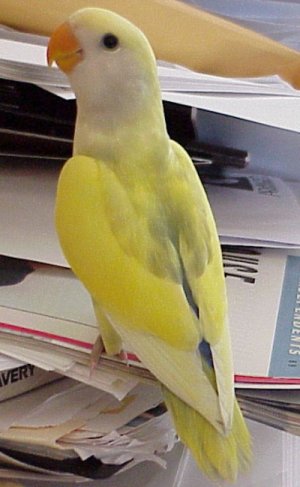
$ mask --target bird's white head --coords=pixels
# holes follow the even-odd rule
[[[72,87],[76,95],[79,108],[83,106],[85,112],[101,114],[107,123],[114,117],[122,123],[139,109],[144,110],[146,100],[154,102],[155,96],[159,96],[155,57],[148,41],[143,33],[129,21],[113,12],[96,8],[86,8],[76,12],[52,34],[48,47],[47,55],[49,64],[55,62],[68,76]]]

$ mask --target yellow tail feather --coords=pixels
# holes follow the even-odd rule
[[[166,405],[173,419],[174,425],[180,439],[190,450],[199,467],[207,476],[213,480],[223,479],[232,482],[236,480],[238,472],[247,470],[251,462],[252,452],[250,435],[239,407],[237,401],[235,401],[232,429],[230,433],[226,436],[221,435],[208,421],[195,410],[189,406],[162,385],[163,394]]]

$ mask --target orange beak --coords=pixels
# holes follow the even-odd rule
[[[47,52],[47,60],[49,67],[55,61],[59,68],[67,74],[72,71],[75,66],[83,59],[83,53],[81,47],[68,22],[65,22],[54,31],[49,42]]]

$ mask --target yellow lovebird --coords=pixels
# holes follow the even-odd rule
[[[77,99],[77,117],[74,141],[74,155],[66,162],[59,179],[56,204],[56,226],[63,251],[74,272],[91,294],[99,323],[101,335],[107,354],[118,354],[124,347],[133,351],[161,384],[164,399],[180,439],[188,446],[200,468],[211,478],[235,481],[238,471],[249,466],[251,455],[251,439],[234,395],[231,351],[227,319],[227,302],[220,247],[213,216],[205,193],[191,160],[183,148],[169,138],[166,128],[154,54],[144,34],[127,20],[107,10],[88,8],[76,12],[52,34],[48,48],[48,63],[55,62],[67,74]]]

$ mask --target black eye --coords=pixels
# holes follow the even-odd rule
[[[114,34],[108,33],[104,35],[101,41],[102,45],[108,49],[110,49],[112,50],[117,48],[119,44],[119,39]]]

